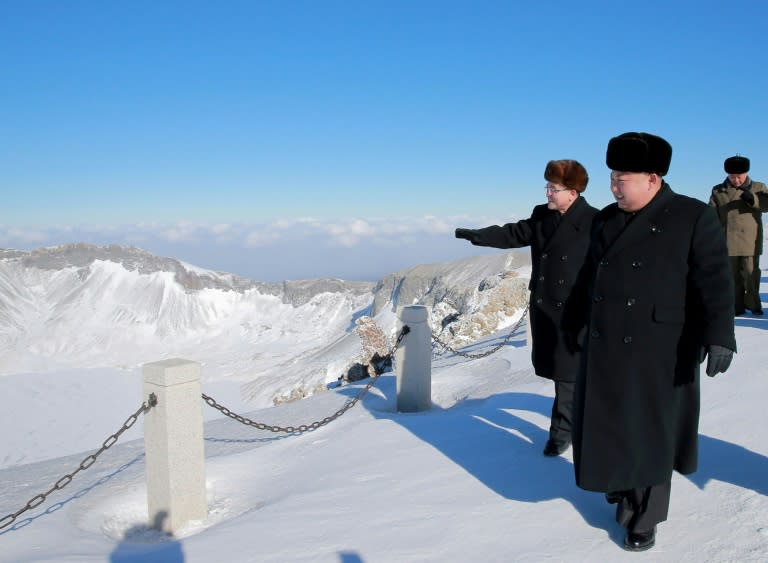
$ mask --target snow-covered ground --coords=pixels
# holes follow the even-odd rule
[[[744,316],[736,320],[739,351],[728,373],[703,380],[699,471],[691,476],[674,475],[669,520],[659,526],[656,547],[645,553],[622,551],[623,530],[613,520],[613,509],[601,495],[580,490],[574,484],[571,451],[556,459],[542,457],[553,386],[532,374],[523,325],[500,351],[476,361],[445,353],[433,360],[433,408],[428,412],[405,414],[396,412],[395,374],[384,374],[365,398],[339,419],[310,433],[287,437],[261,432],[226,418],[204,404],[208,519],[191,524],[172,539],[148,529],[141,420],[68,485],[0,531],[0,562],[90,561],[131,562],[313,562],[364,563],[414,561],[466,562],[511,561],[768,561],[768,417],[764,407],[768,376],[767,318]],[[141,370],[71,370],[43,374],[15,374],[0,378],[1,464],[0,517],[13,513],[72,471],[137,409],[141,401]],[[282,425],[308,424],[331,414],[363,388],[365,381],[276,407],[253,410],[238,397],[241,381],[205,380],[202,391],[253,420]],[[508,334],[503,331],[467,349],[478,353],[495,345]]]

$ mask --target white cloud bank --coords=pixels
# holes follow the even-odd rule
[[[188,222],[166,223],[150,222],[116,226],[110,225],[59,225],[46,228],[0,227],[0,247],[27,250],[42,247],[81,242],[99,245],[115,244],[139,247],[159,255],[174,257],[196,265],[215,270],[230,272],[254,279],[271,282],[287,279],[323,278],[327,277],[361,280],[376,280],[389,273],[420,264],[445,261],[495,251],[473,247],[465,241],[454,239],[453,231],[457,226],[470,227],[505,223],[515,218],[451,217],[424,216],[408,218],[366,218],[352,217],[335,220],[321,220],[309,217],[290,219],[281,218],[267,223],[222,223],[208,224]]]

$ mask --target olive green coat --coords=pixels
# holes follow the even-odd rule
[[[750,205],[741,198],[744,189],[733,187],[727,180],[713,187],[709,204],[716,209],[721,225],[725,233],[729,256],[758,256],[762,254],[763,244],[763,224],[761,214],[768,211],[768,189],[764,183],[753,181],[748,178],[744,187],[748,187],[754,196],[754,202]]]

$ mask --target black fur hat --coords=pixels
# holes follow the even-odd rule
[[[611,139],[608,144],[606,155],[606,165],[612,170],[628,172],[640,172],[655,173],[662,176],[667,174],[671,162],[672,148],[667,141],[660,137],[645,132],[628,132]]]
[[[724,162],[724,169],[727,174],[738,174],[747,173],[750,168],[750,160],[745,157],[736,155],[728,158]]]

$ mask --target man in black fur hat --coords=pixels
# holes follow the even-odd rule
[[[727,158],[724,162],[724,167],[727,177],[722,183],[713,187],[709,203],[717,211],[726,239],[735,286],[735,315],[742,315],[748,307],[754,315],[764,315],[759,292],[761,274],[759,266],[759,258],[762,252],[763,232],[762,213],[768,212],[768,190],[764,183],[753,181],[749,176],[750,162],[748,158],[738,155]]]
[[[664,180],[671,161],[672,148],[667,141],[653,134],[629,132],[610,139],[605,160],[611,172],[610,188],[616,202],[602,209],[594,218],[586,260],[566,307],[563,323],[574,347],[584,349],[574,400],[573,451],[577,486],[587,490],[605,492],[608,502],[617,504],[616,519],[627,531],[623,546],[630,551],[646,550],[655,544],[656,525],[667,519],[672,471],[688,474],[696,471],[699,410],[699,364],[708,356],[706,371],[709,376],[726,371],[736,350],[733,313],[733,285],[725,240],[715,213],[703,202],[675,193]]]

